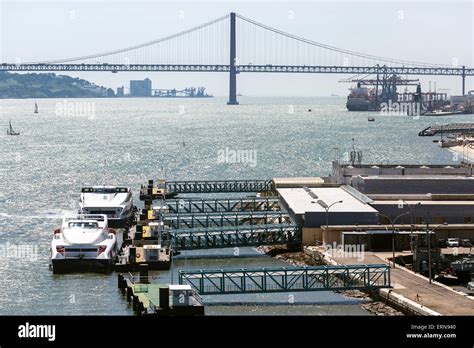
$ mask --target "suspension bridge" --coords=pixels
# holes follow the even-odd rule
[[[474,75],[474,69],[461,65],[438,64],[382,57],[339,48],[297,36],[266,25],[236,13],[231,13],[195,27],[155,40],[121,49],[77,57],[24,63],[17,61],[13,63],[0,63],[0,71],[66,71],[129,72],[221,72],[229,74],[229,95],[228,104],[237,104],[237,74],[242,73],[311,73],[334,74],[365,74],[428,75],[459,76],[462,81],[462,93],[465,94],[465,78]]]

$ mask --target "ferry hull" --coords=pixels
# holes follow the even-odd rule
[[[51,261],[53,273],[58,274],[76,272],[89,272],[108,273],[112,273],[114,261],[110,259],[53,259]]]

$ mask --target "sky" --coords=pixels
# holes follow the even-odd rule
[[[474,6],[472,1],[328,1],[201,1],[195,0],[177,1],[44,1],[0,0],[0,60],[4,62],[49,60],[86,55],[127,47],[163,37],[181,31],[222,16],[232,11],[283,31],[318,42],[345,49],[375,55],[400,59],[451,65],[456,64],[474,67]],[[351,84],[339,82],[350,75],[242,73],[238,75],[238,92],[245,95],[260,96],[305,96],[346,95]],[[128,86],[131,79],[143,79],[148,76],[153,82],[153,88],[183,88],[187,86],[205,86],[208,92],[219,96],[228,94],[228,73],[171,73],[163,72],[117,73],[93,72],[68,75],[83,78],[114,89],[123,85]],[[452,95],[460,94],[461,82],[459,77],[432,77],[419,77],[424,91],[429,89],[429,81],[439,89],[445,89]],[[474,78],[467,78],[467,90],[474,89]]]

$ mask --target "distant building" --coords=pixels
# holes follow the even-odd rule
[[[119,97],[123,97],[124,95],[124,86],[120,87],[118,87],[117,90],[116,96]]]
[[[472,113],[474,110],[474,91],[469,91],[467,95],[459,96],[451,96],[450,105],[451,103],[451,110],[454,111],[461,111],[467,113]]]
[[[150,79],[146,78],[145,80],[131,80],[130,83],[130,96],[135,97],[150,97],[152,94],[152,84]]]

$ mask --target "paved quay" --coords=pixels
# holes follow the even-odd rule
[[[445,285],[435,282],[429,283],[428,278],[424,277],[398,265],[395,269],[391,268],[391,282],[394,289],[382,292],[388,295],[395,293],[395,294],[403,296],[407,303],[420,306],[420,312],[427,308],[426,314],[455,315],[474,315],[474,297],[464,295]],[[392,257],[392,253],[380,253],[366,252],[364,256],[363,260],[356,258],[347,258],[335,256],[324,253],[324,258],[327,263],[350,264],[389,264],[388,258]],[[437,313],[430,313],[432,311]]]

